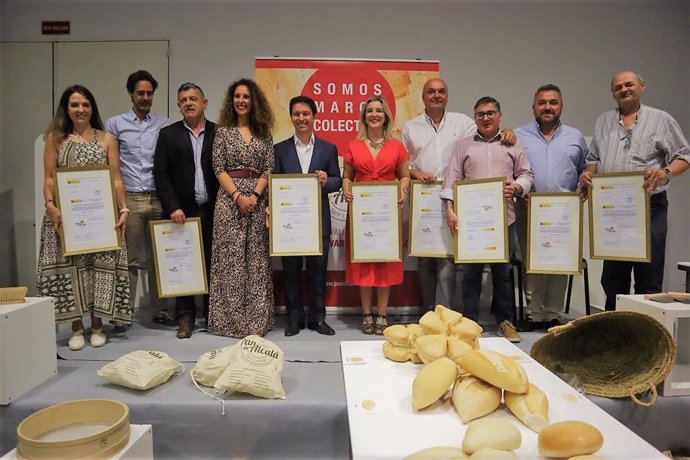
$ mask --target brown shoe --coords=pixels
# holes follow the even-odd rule
[[[190,338],[192,334],[192,330],[194,325],[194,323],[191,317],[187,315],[181,317],[178,321],[178,327],[176,335],[178,339]]]

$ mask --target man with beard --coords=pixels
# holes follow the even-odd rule
[[[213,211],[218,188],[218,181],[212,169],[212,149],[216,125],[205,118],[207,101],[201,88],[193,83],[184,83],[178,90],[178,107],[184,119],[160,130],[155,151],[154,176],[156,186],[165,216],[177,224],[184,224],[187,218],[200,217],[203,239],[207,281],[210,274],[211,244],[213,224]],[[175,318],[178,324],[177,337],[181,339],[191,337],[194,324],[195,312],[194,296],[181,296],[176,298],[175,309]],[[208,307],[208,296],[204,296],[204,311],[207,317]]]
[[[574,192],[577,188],[579,174],[585,169],[585,160],[588,150],[583,135],[579,130],[564,124],[560,121],[563,105],[561,90],[557,85],[547,84],[538,88],[535,94],[532,108],[536,121],[517,128],[514,132],[523,143],[534,177],[532,192]],[[567,282],[567,275],[526,274],[524,278],[524,286],[527,303],[527,314],[530,330],[544,325],[548,328],[560,324],[560,312],[563,306]],[[519,199],[516,204],[517,229],[524,261],[526,260],[527,244],[527,221],[529,193],[523,199]]]
[[[451,232],[456,232],[458,228],[458,218],[454,211],[453,201],[454,195],[454,185],[456,181],[504,177],[503,194],[507,202],[508,218],[508,236],[509,254],[512,254],[517,243],[515,233],[515,214],[513,202],[514,196],[523,196],[532,189],[533,175],[521,141],[519,139],[512,147],[500,144],[500,123],[502,116],[499,102],[491,97],[481,97],[474,106],[474,116],[478,131],[475,135],[457,142],[444,177],[442,189],[440,196],[446,207],[446,218]],[[520,342],[521,338],[511,321],[513,317],[511,282],[511,263],[491,263],[493,289],[492,306],[496,321],[498,335],[512,342]],[[463,314],[474,321],[478,321],[484,263],[464,264],[463,295]]]
[[[690,147],[675,119],[669,113],[641,104],[641,97],[646,88],[645,80],[637,72],[623,71],[614,76],[611,82],[612,95],[618,107],[601,115],[597,120],[585,171],[579,176],[582,187],[591,186],[591,174],[636,171],[645,171],[644,188],[650,192],[651,263],[604,260],[601,283],[606,295],[605,310],[616,310],[616,294],[626,294],[630,292],[630,273],[634,271],[635,294],[657,293],[662,291],[665,260],[665,248],[667,229],[667,189],[672,178],[681,174],[690,167]]]
[[[143,69],[130,74],[127,80],[126,88],[132,103],[132,109],[127,112],[108,119],[105,125],[106,130],[116,137],[119,146],[122,179],[125,187],[129,215],[126,238],[128,254],[130,290],[132,305],[135,306],[139,268],[146,268],[148,276],[150,305],[156,313],[153,320],[165,324],[175,324],[167,311],[167,300],[159,297],[152,262],[153,258],[149,230],[149,221],[163,219],[162,207],[156,190],[153,174],[154,153],[159,131],[164,126],[168,124],[168,119],[151,112],[154,93],[159,85],[151,74]],[[117,334],[125,331],[125,327],[117,325],[113,332]]]

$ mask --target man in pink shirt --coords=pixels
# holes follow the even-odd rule
[[[508,213],[508,225],[509,253],[513,254],[516,247],[515,213],[513,200],[515,196],[523,196],[531,190],[533,175],[522,142],[518,140],[514,145],[510,146],[500,144],[500,123],[502,115],[498,101],[490,97],[483,97],[474,105],[474,117],[478,133],[457,143],[444,177],[441,199],[446,203],[446,215],[449,227],[452,232],[457,232],[457,220],[452,201],[455,181],[500,177],[505,177],[504,195],[507,201]],[[493,289],[492,305],[498,328],[498,334],[513,342],[519,342],[521,338],[512,323],[513,311],[511,304],[511,263],[491,263]],[[473,320],[478,321],[483,267],[483,263],[466,264],[463,285],[463,297],[464,315]]]

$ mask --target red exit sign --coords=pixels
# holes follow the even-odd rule
[[[66,35],[70,34],[70,21],[42,21],[42,35]]]

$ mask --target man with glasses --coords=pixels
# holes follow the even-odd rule
[[[644,188],[651,193],[651,262],[647,263],[604,260],[601,281],[606,296],[605,310],[616,310],[616,294],[627,294],[630,290],[630,273],[634,271],[635,294],[657,293],[662,291],[665,257],[665,249],[667,229],[667,189],[672,178],[681,174],[690,167],[690,147],[678,124],[672,116],[665,112],[642,104],[641,97],[646,88],[645,80],[637,72],[623,71],[614,76],[611,82],[611,90],[618,107],[603,114],[597,119],[585,170],[580,176],[581,196],[586,196],[584,187],[591,186],[591,174],[638,171],[645,171]]]
[[[563,107],[562,95],[559,86],[547,84],[538,88],[534,95],[533,106],[534,121],[516,129],[515,133],[523,143],[534,177],[533,192],[574,192],[578,184],[578,177],[585,167],[585,160],[588,150],[582,133],[578,130],[562,123],[560,119]],[[524,287],[527,303],[528,329],[560,325],[560,312],[563,307],[568,277],[564,275],[542,274],[525,274]],[[527,253],[527,229],[529,194],[524,198],[516,201],[517,230],[524,261]]]
[[[423,113],[404,124],[401,139],[410,156],[410,175],[413,180],[418,180],[431,184],[443,178],[456,142],[476,134],[476,125],[470,117],[461,113],[447,111],[448,89],[444,79],[432,78],[423,85],[422,98],[425,108]],[[454,262],[452,258],[418,257],[417,264],[423,302],[422,314],[440,304],[453,309],[460,308],[454,301],[461,291],[463,272]],[[511,130],[507,130],[502,133],[501,142],[511,146],[515,143],[515,136]]]
[[[443,181],[441,199],[445,201],[447,222],[451,231],[456,233],[458,221],[453,205],[453,189],[456,181],[500,177],[505,177],[503,192],[508,207],[508,224],[509,254],[513,253],[516,246],[514,196],[523,196],[532,189],[533,175],[522,142],[518,140],[515,145],[507,146],[500,143],[500,123],[502,116],[499,102],[491,97],[483,97],[477,101],[474,107],[474,117],[478,132],[473,136],[457,142]],[[511,302],[511,263],[491,263],[493,290],[492,305],[496,321],[498,334],[512,342],[519,342],[521,338],[512,323],[513,313]],[[483,269],[483,262],[464,265],[465,274],[462,286],[464,315],[473,320],[478,321]]]

